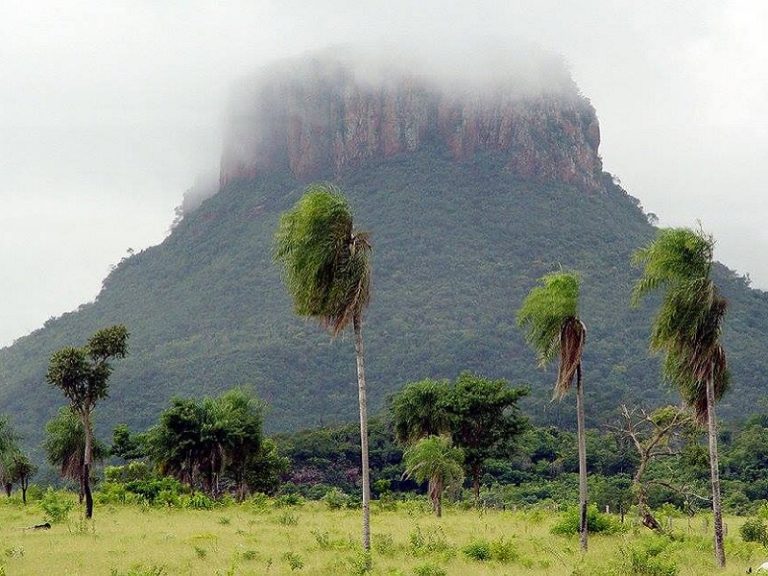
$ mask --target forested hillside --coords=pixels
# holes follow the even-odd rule
[[[583,279],[583,318],[588,328],[585,376],[588,421],[599,424],[622,401],[651,403],[676,400],[660,381],[658,362],[646,352],[652,302],[640,310],[629,309],[629,293],[637,272],[630,266],[631,253],[655,234],[638,203],[600,169],[592,108],[571,104],[578,114],[544,105],[513,117],[527,129],[514,146],[488,145],[481,129],[471,154],[456,155],[455,139],[438,138],[426,128],[419,145],[370,155],[337,171],[321,174],[338,182],[352,203],[357,225],[372,233],[374,275],[373,299],[365,324],[370,399],[374,412],[405,382],[430,376],[454,378],[463,369],[532,386],[532,394],[524,406],[536,421],[570,425],[573,403],[549,403],[553,372],[540,373],[515,324],[515,314],[525,294],[542,274],[561,268],[578,271]],[[53,321],[0,352],[0,413],[8,413],[31,446],[42,436],[42,426],[64,401],[43,379],[51,353],[62,346],[80,345],[98,328],[122,322],[130,329],[130,355],[116,367],[108,398],[97,410],[97,426],[102,432],[121,421],[144,430],[174,395],[214,395],[234,386],[251,384],[271,406],[266,418],[267,431],[284,431],[355,418],[357,408],[353,343],[350,336],[334,342],[318,326],[295,318],[272,257],[272,239],[280,213],[295,203],[306,184],[285,161],[228,177],[221,191],[185,217],[162,244],[124,259],[108,277],[97,300]],[[723,400],[719,414],[734,419],[761,409],[768,358],[760,352],[768,345],[768,295],[749,289],[745,280],[720,267],[717,278],[730,302],[726,338],[734,388]],[[549,158],[561,168],[542,177],[536,166]],[[524,165],[510,160],[524,141],[529,148]],[[573,177],[567,166],[585,170]]]

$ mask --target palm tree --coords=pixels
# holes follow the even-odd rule
[[[363,530],[363,548],[370,551],[370,484],[368,456],[367,408],[362,329],[363,312],[369,303],[371,282],[370,246],[368,234],[354,230],[352,215],[348,204],[338,188],[328,184],[314,184],[309,186],[302,197],[293,208],[282,215],[275,237],[275,259],[281,265],[286,286],[292,297],[296,314],[316,318],[335,337],[351,324],[354,332],[358,382],[362,471]]]
[[[579,470],[580,518],[580,544],[582,551],[587,551],[587,483],[584,396],[582,381],[582,357],[586,335],[586,327],[577,314],[579,294],[579,280],[576,274],[561,272],[545,275],[539,280],[539,284],[530,291],[518,312],[517,319],[518,325],[526,331],[526,340],[537,353],[540,366],[546,366],[559,354],[559,369],[552,399],[562,399],[576,379],[576,396]]]
[[[93,458],[94,437],[92,419],[92,414],[97,402],[108,396],[108,382],[113,370],[111,360],[115,358],[126,358],[128,333],[124,325],[115,325],[98,331],[90,338],[86,346],[80,348],[68,347],[56,351],[51,357],[45,379],[52,385],[61,389],[66,398],[70,401],[70,407],[79,417],[83,425],[85,433],[84,453],[81,473],[86,505],[86,518],[93,518],[93,500],[90,484],[90,475]]]
[[[428,482],[428,494],[432,502],[433,510],[438,518],[442,516],[442,493],[451,486],[460,486],[464,480],[463,467],[463,453],[461,449],[453,447],[449,436],[429,436],[420,440],[406,450],[403,457],[405,468],[404,477],[413,479],[420,483]]]
[[[712,499],[714,522],[715,557],[719,567],[725,567],[715,408],[715,404],[727,389],[729,378],[724,350],[720,342],[721,327],[727,306],[710,277],[712,266],[714,239],[702,231],[694,231],[687,228],[670,228],[660,230],[655,240],[634,255],[634,261],[643,268],[643,274],[633,290],[633,304],[637,304],[643,296],[658,289],[664,289],[663,299],[653,324],[650,345],[652,351],[665,353],[664,373],[668,380],[679,389],[684,401],[693,408],[696,420],[708,427]]]
[[[391,399],[391,410],[396,440],[403,445],[413,444],[422,438],[432,435],[441,435],[451,432],[451,417],[450,406],[451,384],[446,380],[434,380],[429,378],[420,381],[409,383]]]
[[[86,442],[85,437],[85,429],[80,418],[68,407],[61,407],[56,416],[45,425],[45,438],[43,442],[43,447],[48,462],[59,469],[60,474],[63,478],[79,483],[79,497],[81,504],[85,496],[84,480],[82,475]],[[109,453],[105,445],[96,438],[93,443],[92,454],[92,460],[101,462]]]

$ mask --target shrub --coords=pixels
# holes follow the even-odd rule
[[[344,492],[337,488],[332,488],[326,492],[322,499],[331,510],[336,510],[344,508],[348,505],[350,498]]]
[[[287,493],[289,494],[284,494],[276,498],[274,504],[277,508],[286,507],[300,506],[304,504],[304,500],[299,494],[293,493]]]
[[[492,552],[491,545],[488,541],[482,540],[475,540],[462,548],[462,553],[469,558],[478,561],[488,561],[492,559]]]
[[[65,521],[75,504],[70,494],[63,492],[59,492],[49,487],[46,491],[39,504],[45,514],[45,519],[52,524],[59,523]]]
[[[203,493],[195,492],[184,503],[186,508],[200,510],[209,510],[214,508],[216,504],[213,500]]]
[[[616,520],[609,515],[600,513],[595,505],[588,506],[587,517],[587,524],[589,533],[597,533],[614,534],[626,530],[626,527],[622,525]],[[567,510],[559,522],[554,525],[550,531],[554,534],[567,535],[579,533],[580,523],[580,512],[578,507]]]
[[[300,555],[293,552],[288,552],[283,554],[282,558],[287,562],[289,566],[292,571],[300,570],[304,567],[304,563],[303,559]]]
[[[519,555],[513,543],[501,537],[491,543],[491,549],[492,559],[501,563],[508,563],[517,560]]]
[[[420,565],[419,565],[414,568],[414,576],[447,576],[447,572],[442,568],[434,564],[430,563],[425,563]]]
[[[758,542],[764,546],[768,546],[768,526],[759,518],[755,517],[747,520],[741,527],[740,532],[742,539],[746,542]]]

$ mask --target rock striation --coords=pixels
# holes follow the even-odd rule
[[[588,99],[582,96],[564,68],[554,75],[549,71],[545,80],[516,79],[512,74],[497,82],[462,83],[460,79],[445,82],[425,74],[392,71],[371,74],[371,67],[329,57],[283,63],[241,87],[231,107],[221,163],[220,183],[222,187],[232,180],[251,179],[264,172],[288,170],[301,181],[337,177],[369,161],[415,151],[426,144],[438,144],[457,162],[471,161],[480,152],[493,151],[505,154],[507,170],[523,179],[572,185],[588,193],[601,190],[602,163],[598,151],[601,136],[595,111]]]

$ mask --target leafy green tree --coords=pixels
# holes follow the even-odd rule
[[[502,379],[494,380],[464,372],[457,379],[450,391],[449,403],[450,407],[451,436],[455,445],[463,450],[465,467],[471,477],[475,502],[479,503],[480,482],[486,461],[494,457],[511,454],[514,447],[514,439],[525,429],[527,421],[520,413],[517,403],[522,398],[528,395],[528,389],[510,387],[507,381]]]
[[[249,458],[246,464],[245,481],[250,491],[273,495],[279,489],[283,475],[287,473],[290,463],[289,459],[279,454],[276,443],[271,439],[267,438],[261,442],[260,450]]]
[[[450,438],[446,436],[429,436],[419,440],[405,451],[404,458],[406,477],[411,477],[420,483],[429,482],[428,492],[436,517],[442,517],[442,495],[446,488],[460,486],[463,481],[463,451],[459,448],[453,447]]]
[[[37,472],[38,468],[30,460],[28,456],[20,451],[16,451],[10,455],[6,463],[6,468],[9,479],[12,483],[18,483],[22,493],[22,501],[26,506],[27,500],[26,495],[30,480]]]
[[[391,410],[395,433],[398,442],[402,444],[410,444],[430,435],[442,435],[450,432],[452,421],[450,402],[451,388],[451,383],[446,380],[425,379],[417,382],[413,382],[408,384],[392,398],[390,410]]]
[[[97,402],[108,396],[108,382],[113,370],[111,362],[114,358],[124,358],[127,354],[127,346],[128,332],[124,325],[117,325],[97,331],[83,348],[66,347],[52,354],[46,376],[48,382],[62,390],[72,409],[79,416],[85,431],[85,442],[82,466],[82,484],[86,505],[86,518],[93,518],[93,499],[90,487],[90,470],[93,460],[93,446],[94,440],[92,420],[92,413]]]
[[[721,331],[727,305],[711,278],[714,239],[702,231],[694,231],[687,228],[667,228],[659,231],[655,240],[635,253],[634,262],[643,268],[643,274],[634,287],[633,300],[635,304],[648,293],[663,290],[662,301],[653,323],[650,346],[652,351],[664,353],[663,371],[669,381],[678,388],[686,404],[692,407],[697,421],[708,426],[715,550],[716,563],[722,568],[725,564],[715,405],[725,392],[729,381],[725,352],[720,342]]]
[[[143,434],[132,434],[129,428],[126,424],[122,423],[114,427],[113,434],[112,445],[110,449],[110,454],[126,461],[133,460],[137,460],[146,457],[146,440]]]
[[[170,407],[161,413],[158,424],[148,432],[148,447],[150,456],[159,466],[162,473],[173,476],[192,487],[196,487],[201,468],[205,467],[211,451],[210,442],[205,433],[209,421],[204,406],[194,399],[173,398]]]
[[[175,398],[171,402],[171,406],[161,413],[159,423],[148,432],[146,441],[150,457],[158,464],[162,472],[173,476],[194,488],[199,486],[213,497],[219,496],[221,479],[225,475],[235,483],[238,498],[244,498],[248,489],[248,479],[259,476],[253,472],[258,463],[277,465],[269,461],[270,455],[262,453],[262,439],[263,403],[247,391],[235,388],[217,397],[200,400]]]
[[[285,284],[293,300],[295,310],[298,315],[317,318],[335,337],[351,324],[354,332],[358,380],[361,450],[363,520],[362,536],[363,548],[370,551],[370,478],[368,454],[367,407],[362,328],[364,311],[369,303],[371,281],[370,244],[368,234],[354,229],[352,216],[348,203],[336,187],[325,184],[312,184],[293,208],[282,215],[275,237],[275,258],[282,267]]]
[[[45,425],[45,438],[43,442],[43,447],[48,462],[58,468],[62,477],[77,483],[79,487],[79,496],[81,504],[85,496],[82,471],[85,452],[85,432],[82,421],[69,407],[62,407],[56,416]],[[105,445],[97,439],[94,439],[92,450],[93,461],[101,461],[107,456],[109,452]]]
[[[0,483],[3,487],[7,496],[10,496],[12,488],[14,482],[10,468],[13,455],[18,451],[17,442],[18,438],[6,417],[0,417]]]
[[[536,352],[541,366],[549,364],[559,354],[558,374],[554,388],[554,398],[562,399],[576,379],[576,390],[577,429],[579,453],[580,544],[582,551],[587,551],[587,480],[584,396],[582,381],[582,357],[586,336],[586,327],[578,316],[579,278],[573,273],[560,272],[546,275],[541,278],[538,285],[529,292],[518,312],[517,319],[519,326],[525,330],[527,341]]]
[[[252,394],[243,389],[238,388],[226,392],[221,396],[215,399],[210,408],[213,412],[213,420],[221,431],[221,441],[225,458],[225,470],[234,481],[237,487],[237,498],[242,501],[247,493],[247,484],[246,479],[249,468],[252,464],[252,460],[260,456],[262,445],[262,433],[264,404]]]

